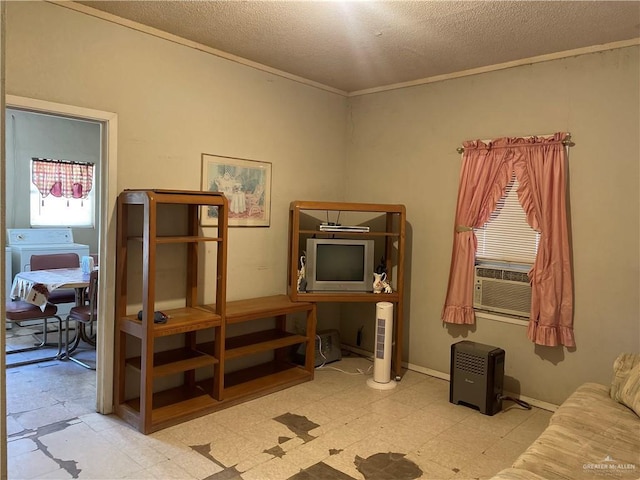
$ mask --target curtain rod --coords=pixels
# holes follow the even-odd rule
[[[567,137],[560,142],[565,146],[573,147],[575,144],[571,139],[571,134],[567,132]],[[531,138],[535,136],[538,137],[546,137],[553,136],[553,134],[548,135],[534,135],[522,137],[523,138]],[[459,147],[455,150],[460,154],[464,153],[464,147]],[[499,146],[493,148],[506,148],[512,145],[507,145],[505,146]],[[539,145],[540,144],[524,144],[519,146]],[[485,143],[493,141],[491,140],[482,140]]]
[[[49,163],[57,163],[72,164],[88,166],[94,166],[95,164],[91,162],[84,162],[76,161],[64,160],[48,159],[35,157],[31,157],[33,161],[39,161]]]

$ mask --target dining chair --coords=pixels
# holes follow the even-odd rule
[[[57,306],[48,303],[43,310],[39,307],[30,303],[19,300],[6,302],[6,320],[10,322],[22,322],[34,320],[42,320],[44,324],[43,327],[43,338],[41,342],[35,346],[6,351],[6,355],[37,350],[48,346],[47,341],[47,323],[49,319],[53,318],[57,319],[58,325],[58,351],[56,355],[52,357],[41,357],[5,365],[10,368],[36,363],[60,359],[62,351],[61,333],[62,325],[62,320],[57,314]]]
[[[92,337],[87,336],[85,326],[93,326],[97,320],[97,304],[98,282],[98,270],[93,270],[90,274],[88,290],[88,301],[82,305],[72,307],[68,315],[65,320],[66,337],[64,358],[68,359],[88,369],[95,370],[95,365],[88,364],[71,355],[78,347],[81,340],[83,340],[90,345],[95,347],[95,342]],[[76,335],[70,348],[69,329],[69,321],[72,320],[76,322]]]
[[[57,254],[52,254],[32,255],[30,259],[30,266],[32,271],[37,270],[44,270],[64,268],[80,268],[80,260],[77,253],[59,253]],[[53,304],[76,303],[76,293],[75,289],[56,289],[49,293],[48,302]]]

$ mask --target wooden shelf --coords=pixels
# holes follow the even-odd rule
[[[252,398],[276,391],[280,390],[284,388],[308,381],[313,379],[313,373],[298,365],[273,361],[230,373],[225,374],[225,390],[224,400],[229,401],[237,398],[248,397]]]
[[[179,205],[220,206],[226,203],[226,199],[221,192],[154,189],[146,190],[125,190],[120,193],[119,197],[123,203],[130,205],[147,205],[168,204]]]
[[[232,406],[236,404],[290,387],[313,379],[313,375],[299,365],[277,362],[269,362],[224,375],[227,386],[225,390],[225,399],[216,401],[209,393],[214,387],[214,379],[207,379],[197,383],[194,389],[189,389],[182,387],[175,388],[153,394],[153,407],[151,428],[148,433],[215,411]],[[124,418],[128,415],[133,419],[138,419],[140,412],[140,398],[134,398],[127,401],[119,407],[118,415]]]
[[[181,348],[154,353],[153,363],[153,378],[157,378],[213,365],[218,363],[218,359],[202,351],[185,348]],[[126,361],[127,365],[141,371],[141,356],[128,358]]]
[[[277,295],[227,302],[225,310],[225,324],[232,324],[270,318],[276,318],[276,327],[272,329],[226,338],[222,348],[224,361],[250,356],[261,352],[274,351],[274,361],[235,372],[225,374],[221,396],[225,402],[232,398],[236,402],[243,397],[248,399],[306,381],[312,380],[314,375],[316,318],[316,304],[309,302],[292,302],[287,295]],[[306,314],[305,335],[292,334],[286,331],[286,316],[294,313],[302,313]],[[296,345],[304,345],[306,363],[302,366],[283,360],[286,355],[282,355],[282,349]],[[205,344],[198,344],[198,349],[213,353],[214,345],[211,341]]]
[[[390,213],[405,214],[405,206],[401,204],[379,204],[365,203],[329,202],[307,201],[302,201],[298,200],[291,203],[291,209],[300,210],[340,211],[341,212],[349,211],[358,212],[367,212]]]
[[[234,337],[228,337],[225,341],[225,359],[231,359],[252,355],[258,353],[303,343],[307,341],[307,336],[293,334],[275,329],[273,330],[261,331]]]
[[[214,389],[214,382],[212,378],[197,383],[193,389],[179,387],[159,392],[153,394],[153,407],[151,423],[146,433],[150,433],[187,420],[231,406],[244,401],[278,391],[313,379],[313,374],[309,372],[303,367],[292,364],[273,361],[226,374],[224,378],[225,384],[225,396],[223,400],[216,400],[209,393]],[[140,419],[140,398],[132,398],[117,407],[116,413],[130,423],[134,424]]]
[[[187,307],[176,309],[162,310],[169,317],[166,323],[154,323],[152,329],[152,333],[154,337],[160,337],[220,326],[222,322],[222,316],[217,313],[208,306],[201,306],[197,307]],[[122,318],[122,324],[130,324],[122,327],[126,332],[131,334],[140,338],[145,335],[147,331],[144,327],[144,321],[138,320],[137,316],[126,316]]]
[[[276,349],[303,343],[307,341],[307,337],[302,335],[298,335],[274,329],[232,337],[225,338],[225,359],[228,360],[238,358]],[[198,350],[213,354],[214,348],[214,342],[201,343],[197,345]]]
[[[289,249],[287,281],[289,298],[294,302],[331,302],[340,303],[345,302],[366,303],[389,302],[394,303],[394,323],[392,365],[395,375],[402,376],[402,360],[405,243],[406,239],[406,210],[403,204],[378,204],[335,202],[295,201],[290,203],[289,216]],[[305,292],[298,292],[297,287],[299,260],[304,247],[300,244],[308,237],[325,238],[369,238],[375,241],[378,249],[383,242],[381,255],[385,260],[387,279],[395,290],[391,293],[321,291]],[[320,213],[329,217],[329,212],[334,212],[331,218],[340,218],[339,214],[345,212],[353,212],[352,218],[358,218],[354,225],[361,224],[364,215],[374,217],[369,232],[322,232],[318,230]],[[302,221],[300,217],[306,214],[309,218]],[[348,221],[342,216],[342,222]]]
[[[309,302],[294,302],[286,295],[281,295],[226,302],[227,246],[227,201],[222,193],[155,190],[123,191],[118,198],[116,265],[116,322],[114,403],[116,413],[145,434],[262,395],[313,379],[315,354],[316,304]],[[164,250],[171,249],[185,255],[186,285],[179,288],[179,294],[184,296],[185,307],[162,311],[169,317],[166,323],[153,323],[153,310],[158,300],[156,296],[157,266],[164,257]],[[162,204],[183,204],[188,208],[168,208],[175,216],[186,214],[186,228],[183,221],[176,222],[176,235],[159,235],[157,221]],[[202,242],[215,242],[216,268],[211,270],[212,278],[203,280],[198,270],[202,263],[198,261],[199,249],[196,244]],[[227,338],[226,325],[274,318],[275,328]],[[273,351],[273,361],[231,373],[226,373],[226,361]],[[217,233],[209,238],[200,234],[199,214],[203,205],[218,207]],[[128,299],[129,264],[133,258],[142,258],[141,299]],[[287,332],[287,315],[299,313],[306,315],[305,335]],[[142,214],[142,235],[128,236],[130,209]],[[215,285],[215,304],[198,305],[202,283]],[[161,383],[153,380],[170,376],[181,379],[182,385],[154,393]],[[156,339],[175,335],[171,342],[182,344],[179,348],[158,351]],[[290,362],[294,345],[301,345],[306,353],[303,367]],[[139,339],[140,355],[127,359],[127,343],[133,338]],[[143,304],[143,318],[126,314],[130,303]],[[127,375],[136,376],[138,390],[126,395]],[[197,344],[198,332],[203,332],[214,341]],[[128,248],[142,249],[141,255],[128,255]],[[159,245],[165,245],[162,256],[157,253]],[[172,248],[179,244],[188,244],[187,248]],[[204,379],[196,382],[196,371]],[[170,229],[173,223],[162,226]]]
[[[363,292],[365,293],[333,292],[298,292],[296,296],[299,300],[310,302],[351,302],[374,303],[387,301],[388,302],[398,302],[400,297],[398,291],[387,294],[378,294]]]
[[[199,383],[195,388],[191,389],[183,387],[179,387],[160,392],[154,393],[152,402],[151,421],[144,429],[144,433],[150,433],[192,419],[221,408],[222,404],[211,396]],[[141,415],[140,398],[135,398],[125,401],[116,412],[120,416],[131,423],[138,421]]]
[[[372,231],[368,232],[352,232],[346,231],[342,232],[329,232],[317,230],[299,230],[299,233],[302,234],[318,236],[328,236],[353,237],[397,237],[400,235],[398,233],[386,232],[376,232]]]
[[[273,296],[256,298],[227,302],[225,312],[225,320],[227,324],[245,322],[253,320],[279,316],[300,312],[308,312],[313,309],[313,305],[308,302],[292,302],[287,295],[275,295]],[[215,305],[207,305],[208,308],[215,311]]]
[[[226,197],[220,192],[154,190],[126,190],[118,196],[116,264],[116,309],[117,327],[115,349],[114,401],[116,413],[145,434],[197,416],[221,407],[219,399],[222,373],[220,356],[224,335],[224,312],[226,293],[226,262],[228,207]],[[156,298],[157,265],[164,259],[164,252],[171,248],[184,256],[185,285],[176,291],[184,297],[184,307],[162,310],[169,317],[165,323],[153,323],[154,307],[159,299]],[[197,272],[203,262],[199,261],[197,243],[214,241],[216,272],[204,284],[214,285],[217,308],[198,304],[202,279]],[[129,300],[128,273],[133,258],[141,258],[142,264],[141,298]],[[199,215],[203,206],[218,208],[218,223],[214,236],[203,236],[200,231]],[[154,379],[179,374],[183,384],[178,387],[154,393]],[[195,347],[197,331],[207,331],[217,342],[212,353],[200,351]],[[176,335],[183,347],[157,352],[156,339]],[[132,236],[128,234],[130,212],[141,214],[141,235]],[[126,375],[134,375],[134,370],[139,371],[136,399],[127,399],[125,387],[134,383],[126,381]],[[205,390],[195,382],[196,370],[216,380],[217,384]],[[139,339],[140,356],[127,358],[127,343],[132,337]],[[163,233],[159,234],[157,219],[166,215],[183,216],[166,225]],[[129,302],[143,305],[141,321],[134,315],[127,315]],[[141,255],[128,255],[128,248],[141,249]],[[159,245],[165,245],[162,255],[158,254]],[[188,248],[174,248],[183,244]],[[173,208],[174,204],[187,207]]]

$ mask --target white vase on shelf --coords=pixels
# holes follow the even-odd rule
[[[392,293],[393,289],[387,281],[387,276],[386,271],[382,273],[374,273],[373,289],[373,293]]]
[[[384,292],[387,275],[383,272],[384,273],[374,273],[373,288],[373,293],[380,293]]]

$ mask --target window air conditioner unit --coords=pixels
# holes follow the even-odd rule
[[[531,288],[528,275],[524,268],[502,268],[497,265],[475,265],[474,304],[474,308],[486,311],[525,317],[529,318],[531,303]]]

